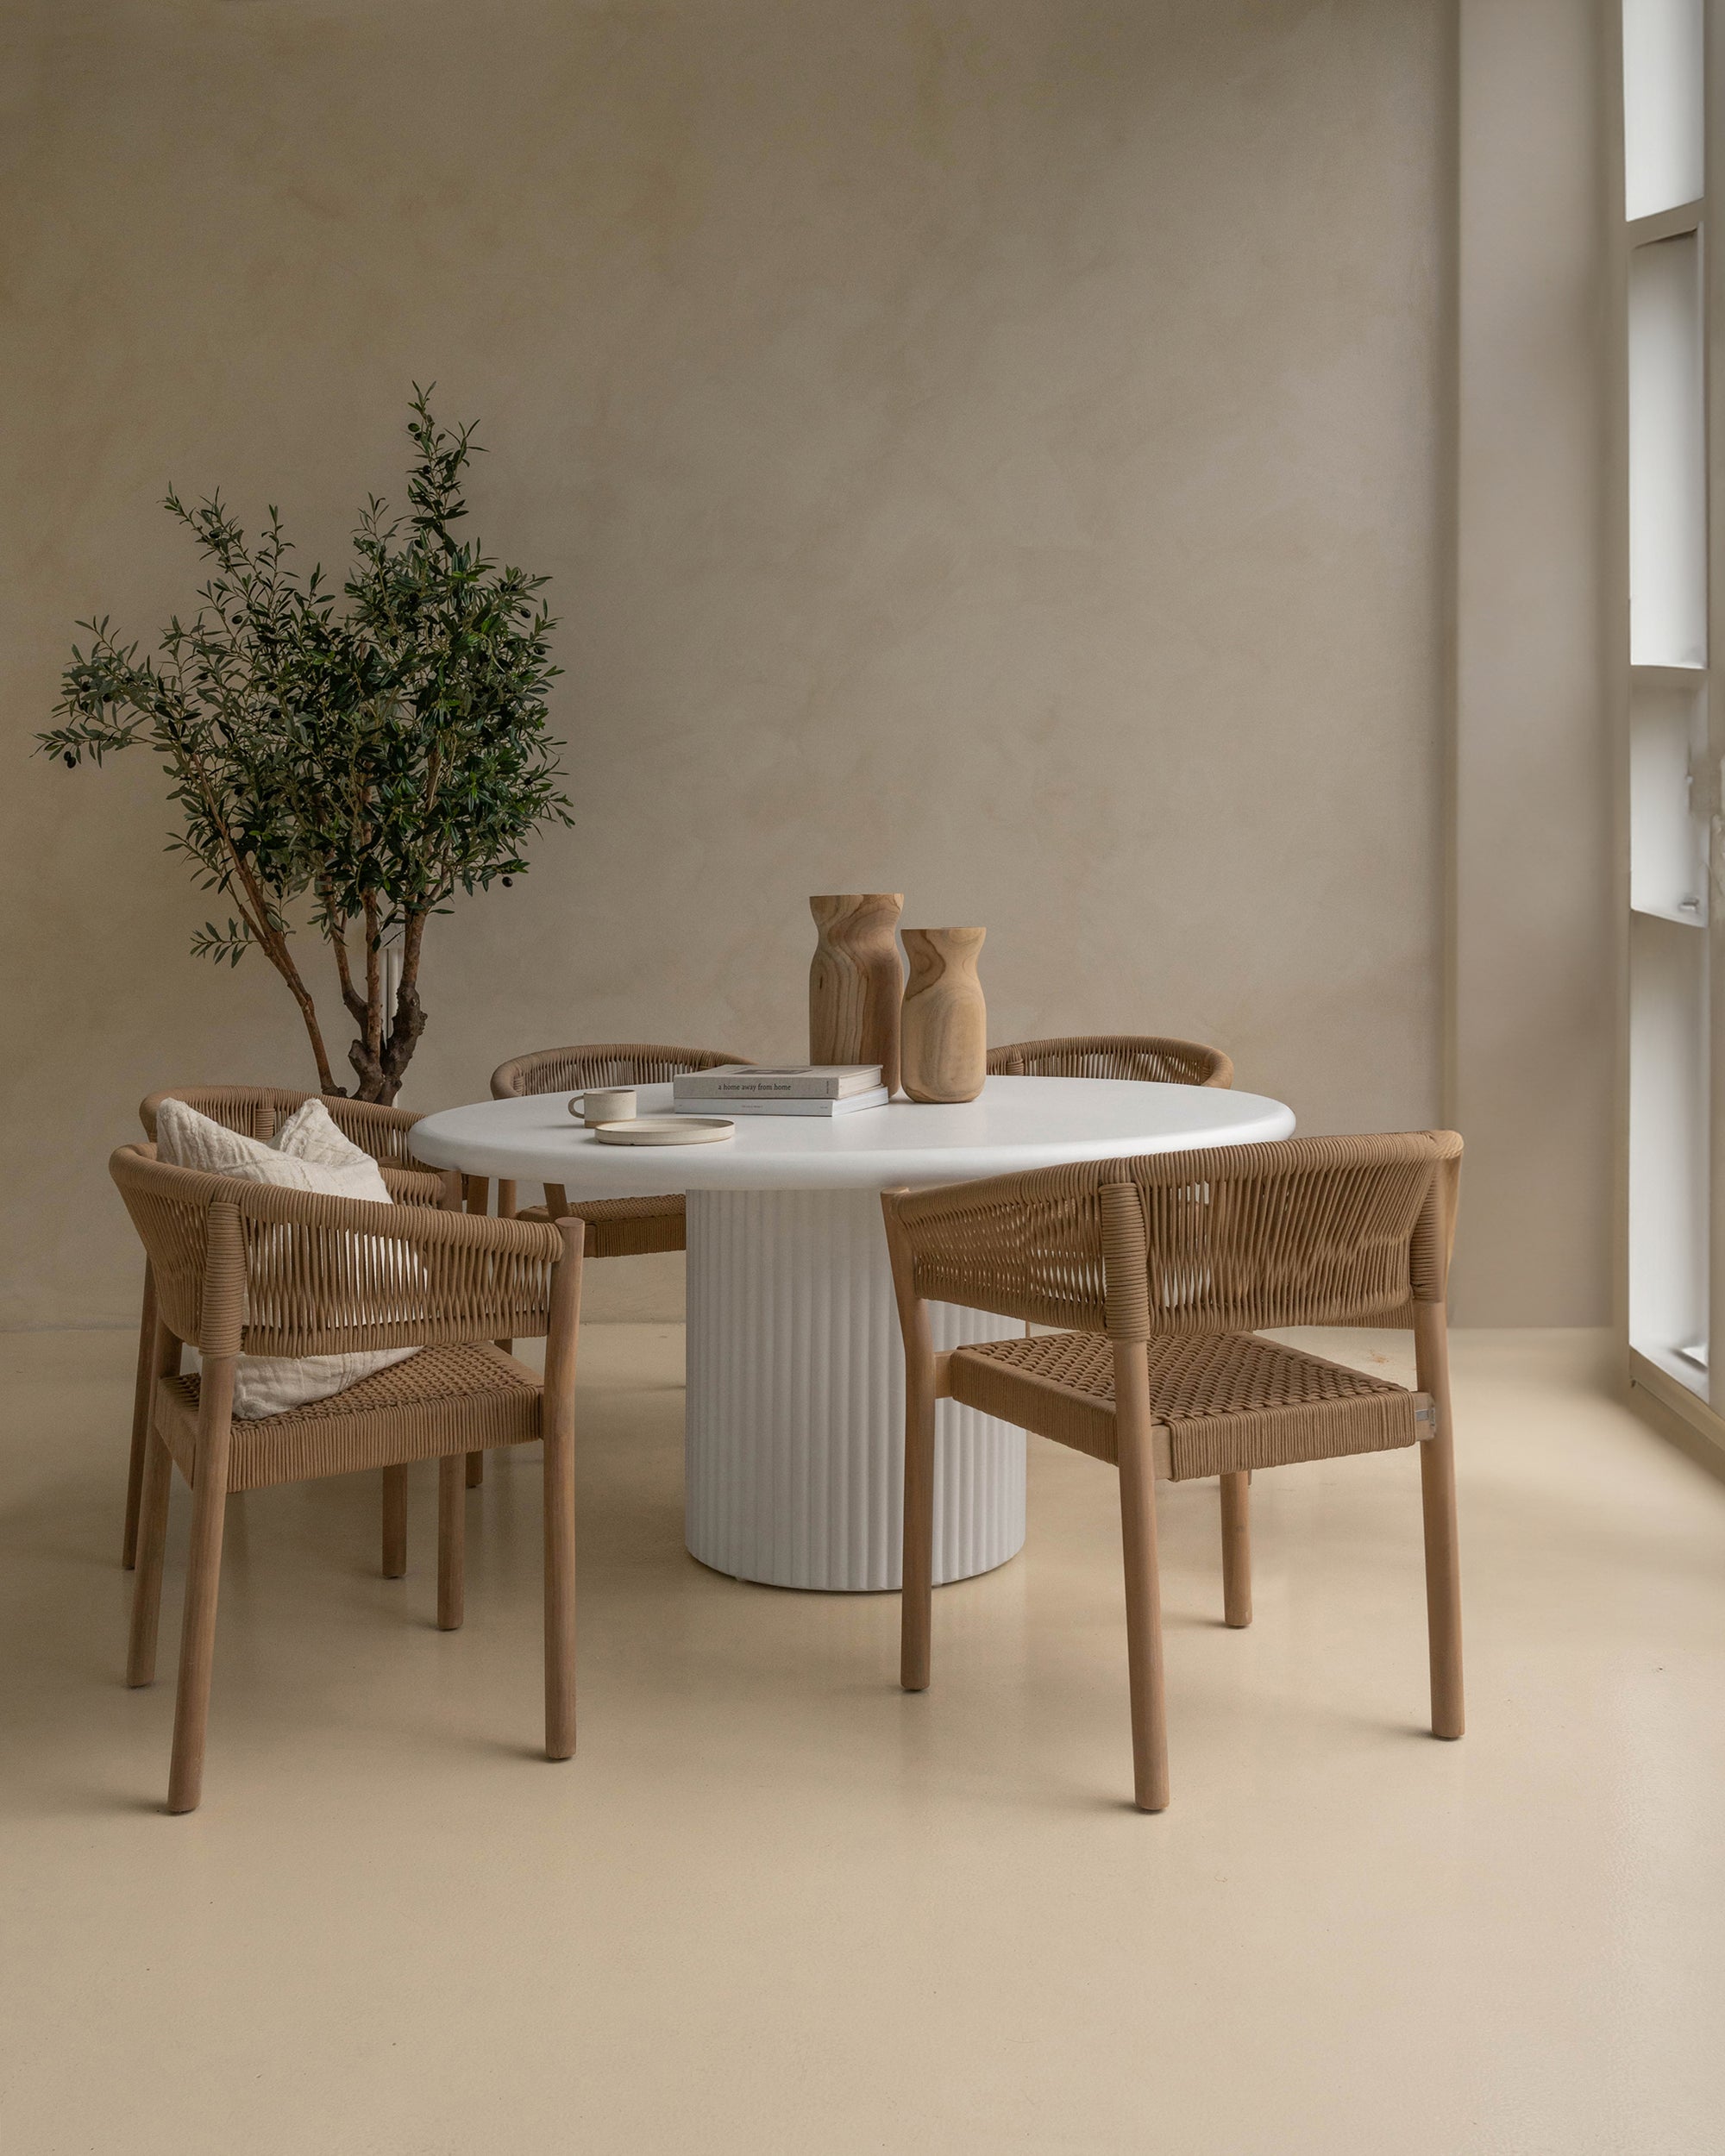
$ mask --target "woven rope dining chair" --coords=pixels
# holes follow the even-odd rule
[[[149,1142],[156,1140],[156,1112],[164,1100],[178,1100],[236,1133],[268,1144],[288,1118],[310,1100],[319,1099],[344,1137],[376,1160],[396,1204],[447,1205],[452,1200],[446,1179],[413,1162],[407,1135],[421,1118],[414,1112],[336,1096],[322,1096],[281,1088],[227,1085],[163,1089],[140,1103],[140,1119]],[[153,1269],[147,1258],[141,1304],[122,1560],[128,1570],[135,1565],[150,1399],[157,1377],[179,1371],[179,1343],[172,1342],[166,1351],[173,1357],[172,1369],[156,1369],[155,1289]],[[388,1577],[405,1573],[405,1470],[392,1471],[385,1477],[383,1570]]]
[[[1462,1144],[1452,1132],[1289,1140],[1077,1165],[882,1197],[907,1370],[900,1683],[913,1692],[929,1685],[936,1400],[947,1396],[1119,1468],[1136,1802],[1160,1811],[1169,1798],[1154,1481],[1221,1477],[1225,1601],[1230,1625],[1251,1621],[1247,1476],[1255,1470],[1420,1445],[1433,1734],[1458,1739],[1464,1728],[1459,1592],[1446,1336],[1446,1284]],[[1416,1387],[1414,1391],[1255,1336],[1264,1330],[1309,1324],[1413,1328]],[[933,1353],[927,1302],[954,1303],[1060,1329]]]
[[[614,1043],[577,1045],[536,1051],[499,1065],[490,1080],[493,1099],[504,1099],[669,1082],[676,1077],[730,1063],[750,1062],[729,1051],[649,1044]],[[499,1216],[552,1221],[574,1215],[585,1222],[585,1255],[589,1260],[684,1250],[686,1247],[686,1207],[681,1194],[635,1198],[568,1200],[564,1185],[546,1185],[543,1205],[519,1208],[515,1182],[500,1179],[498,1188]],[[488,1197],[485,1179],[468,1179],[469,1205],[485,1212]],[[482,1459],[469,1462],[470,1484],[482,1479]]]
[[[1070,1037],[1014,1044],[988,1050],[986,1067],[990,1075],[1099,1078],[1230,1087],[1234,1075],[1232,1060],[1221,1050],[1204,1044],[1169,1037],[1122,1035]]]
[[[161,1375],[154,1388],[126,1681],[135,1687],[153,1680],[170,1481],[175,1465],[192,1487],[193,1502],[168,1803],[172,1813],[195,1808],[201,1789],[226,1495],[230,1493],[435,1457],[440,1461],[438,1626],[455,1630],[463,1621],[465,1507],[461,1463],[468,1451],[543,1439],[546,1752],[557,1760],[574,1751],[573,1395],[582,1252],[578,1230],[334,1197],[166,1166],[135,1144],[115,1152],[110,1168],[155,1269],[160,1330],[200,1351],[199,1375]],[[287,1357],[411,1346],[420,1351],[327,1398],[267,1416],[235,1420],[231,1412],[237,1356]],[[547,1338],[544,1380],[491,1344],[504,1333]]]
[[[501,1064],[492,1075],[492,1097],[503,1099],[668,1082],[680,1076],[726,1064],[750,1062],[728,1051],[643,1044],[599,1044],[540,1050]],[[518,1209],[513,1183],[499,1182],[499,1213],[505,1217],[555,1220],[574,1213],[586,1223],[586,1257],[596,1258],[682,1250],[686,1246],[685,1205],[681,1194],[640,1198],[568,1200],[564,1186],[547,1185],[543,1206]]]

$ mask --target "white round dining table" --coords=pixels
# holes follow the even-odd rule
[[[991,1076],[975,1101],[951,1106],[900,1102],[838,1117],[737,1115],[735,1138],[713,1144],[646,1148],[602,1144],[570,1115],[568,1093],[487,1101],[433,1113],[414,1126],[413,1152],[428,1163],[477,1176],[563,1186],[572,1200],[684,1193],[687,1219],[686,1542],[699,1562],[742,1579],[799,1589],[867,1592],[900,1584],[904,1387],[902,1357],[878,1194],[1070,1163],[1281,1138],[1294,1130],[1292,1111],[1275,1100],[1228,1089],[1107,1080]],[[1024,1544],[1026,1438],[1017,1428],[946,1400],[938,1406],[934,1579],[943,1584],[992,1570]],[[930,1310],[937,1349],[1018,1333],[1018,1321],[938,1304]],[[671,1087],[637,1087],[638,1114],[669,1112]]]

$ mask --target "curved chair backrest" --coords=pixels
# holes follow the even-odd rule
[[[676,1077],[721,1065],[751,1062],[730,1051],[647,1044],[624,1043],[585,1044],[535,1051],[500,1065],[492,1074],[491,1083],[493,1098],[503,1099],[553,1093],[572,1093],[586,1089],[669,1082]]]
[[[161,1319],[174,1336],[210,1353],[292,1357],[544,1333],[550,1313],[550,1273],[564,1252],[563,1233],[555,1227],[417,1206],[386,1206],[166,1165],[156,1159],[154,1145],[132,1144],[114,1152],[110,1170],[151,1260]]]
[[[917,1294],[1064,1329],[1109,1332],[1119,1338],[1247,1332],[1302,1325],[1413,1326],[1415,1305],[1445,1300],[1463,1141],[1451,1131],[1288,1139],[1070,1165],[890,1196],[889,1214],[905,1236]]]
[[[414,1166],[408,1134],[422,1116],[417,1112],[338,1096],[324,1096],[281,1088],[229,1085],[167,1088],[151,1094],[141,1103],[139,1113],[146,1134],[153,1144],[156,1135],[155,1109],[164,1099],[178,1100],[228,1129],[268,1144],[287,1118],[312,1098],[320,1100],[342,1135],[380,1163]]]
[[[1134,1036],[1088,1036],[1059,1037],[1012,1044],[988,1050],[987,1068],[990,1075],[1104,1078],[1228,1087],[1233,1084],[1233,1061],[1221,1050],[1204,1044],[1169,1037]]]

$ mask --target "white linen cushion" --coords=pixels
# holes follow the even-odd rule
[[[254,1181],[386,1203],[393,1202],[375,1160],[343,1138],[320,1100],[308,1100],[284,1124],[273,1145],[235,1132],[180,1101],[170,1099],[159,1103],[157,1112],[158,1156],[170,1164]]]
[[[171,1164],[248,1181],[387,1204],[393,1202],[375,1161],[342,1136],[321,1101],[308,1100],[283,1126],[273,1146],[233,1131],[178,1100],[166,1100],[157,1106],[157,1157]],[[295,1357],[238,1357],[233,1413],[254,1420],[332,1395],[419,1351],[414,1346]],[[411,1250],[398,1252],[404,1265],[417,1267]]]
[[[392,1202],[374,1159],[343,1135],[321,1100],[309,1099],[282,1124],[273,1144],[278,1154],[317,1166],[347,1170],[361,1180],[369,1175],[380,1198]],[[374,1194],[370,1189],[354,1194]]]

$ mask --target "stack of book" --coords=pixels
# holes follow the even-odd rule
[[[801,1065],[771,1067],[736,1064],[720,1066],[677,1077],[674,1082],[674,1106],[679,1113],[833,1116],[886,1106],[889,1097],[880,1065]]]

